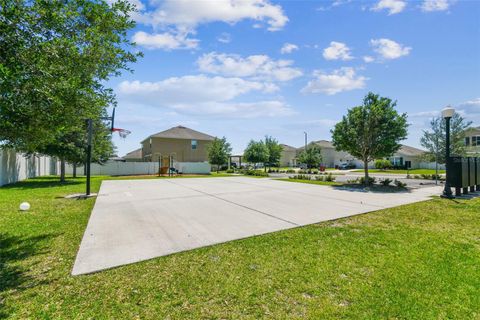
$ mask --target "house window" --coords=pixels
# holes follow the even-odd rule
[[[403,166],[403,157],[392,157],[391,160],[392,164],[395,166]]]
[[[471,139],[471,146],[480,146],[480,136],[472,136]]]
[[[192,150],[196,150],[197,149],[198,141],[196,140],[191,140],[191,148]]]
[[[466,146],[470,146],[470,137],[466,137],[465,140],[465,144]]]

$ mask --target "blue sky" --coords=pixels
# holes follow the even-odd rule
[[[114,137],[119,156],[139,147],[139,142],[152,134],[180,124],[216,136],[226,136],[236,153],[241,153],[249,140],[271,135],[283,143],[298,147],[303,145],[305,130],[310,140],[330,139],[330,128],[352,107],[360,104],[364,95],[371,91],[398,101],[397,111],[409,113],[409,138],[403,143],[418,147],[422,130],[427,128],[429,119],[449,103],[476,125],[480,125],[480,1],[444,0],[409,1],[399,0],[355,1],[344,0],[320,1],[217,0],[213,1],[151,0],[129,0],[139,8],[134,16],[138,26],[128,34],[145,55],[133,67],[134,71],[111,80],[109,84],[117,94],[118,102],[116,126],[130,130],[132,134],[125,140]]]

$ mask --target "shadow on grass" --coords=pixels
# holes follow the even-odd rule
[[[332,185],[333,188],[340,190],[354,192],[362,192],[367,193],[365,192],[382,193],[412,193],[411,189],[406,188],[402,188],[394,186],[388,186],[374,185],[367,187],[363,185],[359,184],[351,184],[345,183],[347,184],[340,185],[338,186]]]
[[[10,290],[20,291],[32,287],[47,283],[45,280],[39,280],[27,274],[28,270],[32,267],[32,264],[21,264],[22,261],[37,255],[46,253],[45,247],[45,243],[59,235],[49,234],[31,237],[18,237],[3,233],[0,233],[0,297],[5,295]],[[5,308],[2,301],[0,299],[0,319],[9,317]]]
[[[59,177],[41,177],[39,178],[33,178],[18,182],[2,186],[0,189],[18,189],[22,190],[44,188],[57,187],[77,185],[85,183],[84,179],[74,178],[68,179],[64,182],[60,182]]]

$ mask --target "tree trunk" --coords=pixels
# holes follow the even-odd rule
[[[77,166],[75,162],[73,165],[73,178],[76,178],[77,176]]]
[[[365,186],[368,186],[369,184],[369,179],[368,164],[368,160],[364,160],[364,164],[365,180]]]
[[[61,159],[60,170],[60,182],[65,182],[65,160],[63,159]]]

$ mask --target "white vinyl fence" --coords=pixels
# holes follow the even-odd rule
[[[109,161],[102,165],[96,164],[91,164],[91,175],[109,175],[113,176],[132,175],[152,175],[158,173],[158,162],[131,162]],[[211,170],[211,164],[204,162],[175,162],[174,166],[180,173],[187,174],[209,174]],[[70,165],[66,165],[66,174],[73,174],[73,167]],[[82,165],[77,168],[77,175],[84,175],[84,169]]]
[[[37,156],[35,155],[26,157],[24,154],[18,153],[11,149],[0,149],[0,186],[24,180],[24,179],[48,175],[57,175],[59,171],[60,166],[58,161],[48,156]]]
[[[435,170],[436,167],[435,162],[420,162],[418,166],[419,168],[424,169],[431,169]],[[443,164],[439,164],[438,167],[439,170],[445,170],[445,165]]]

